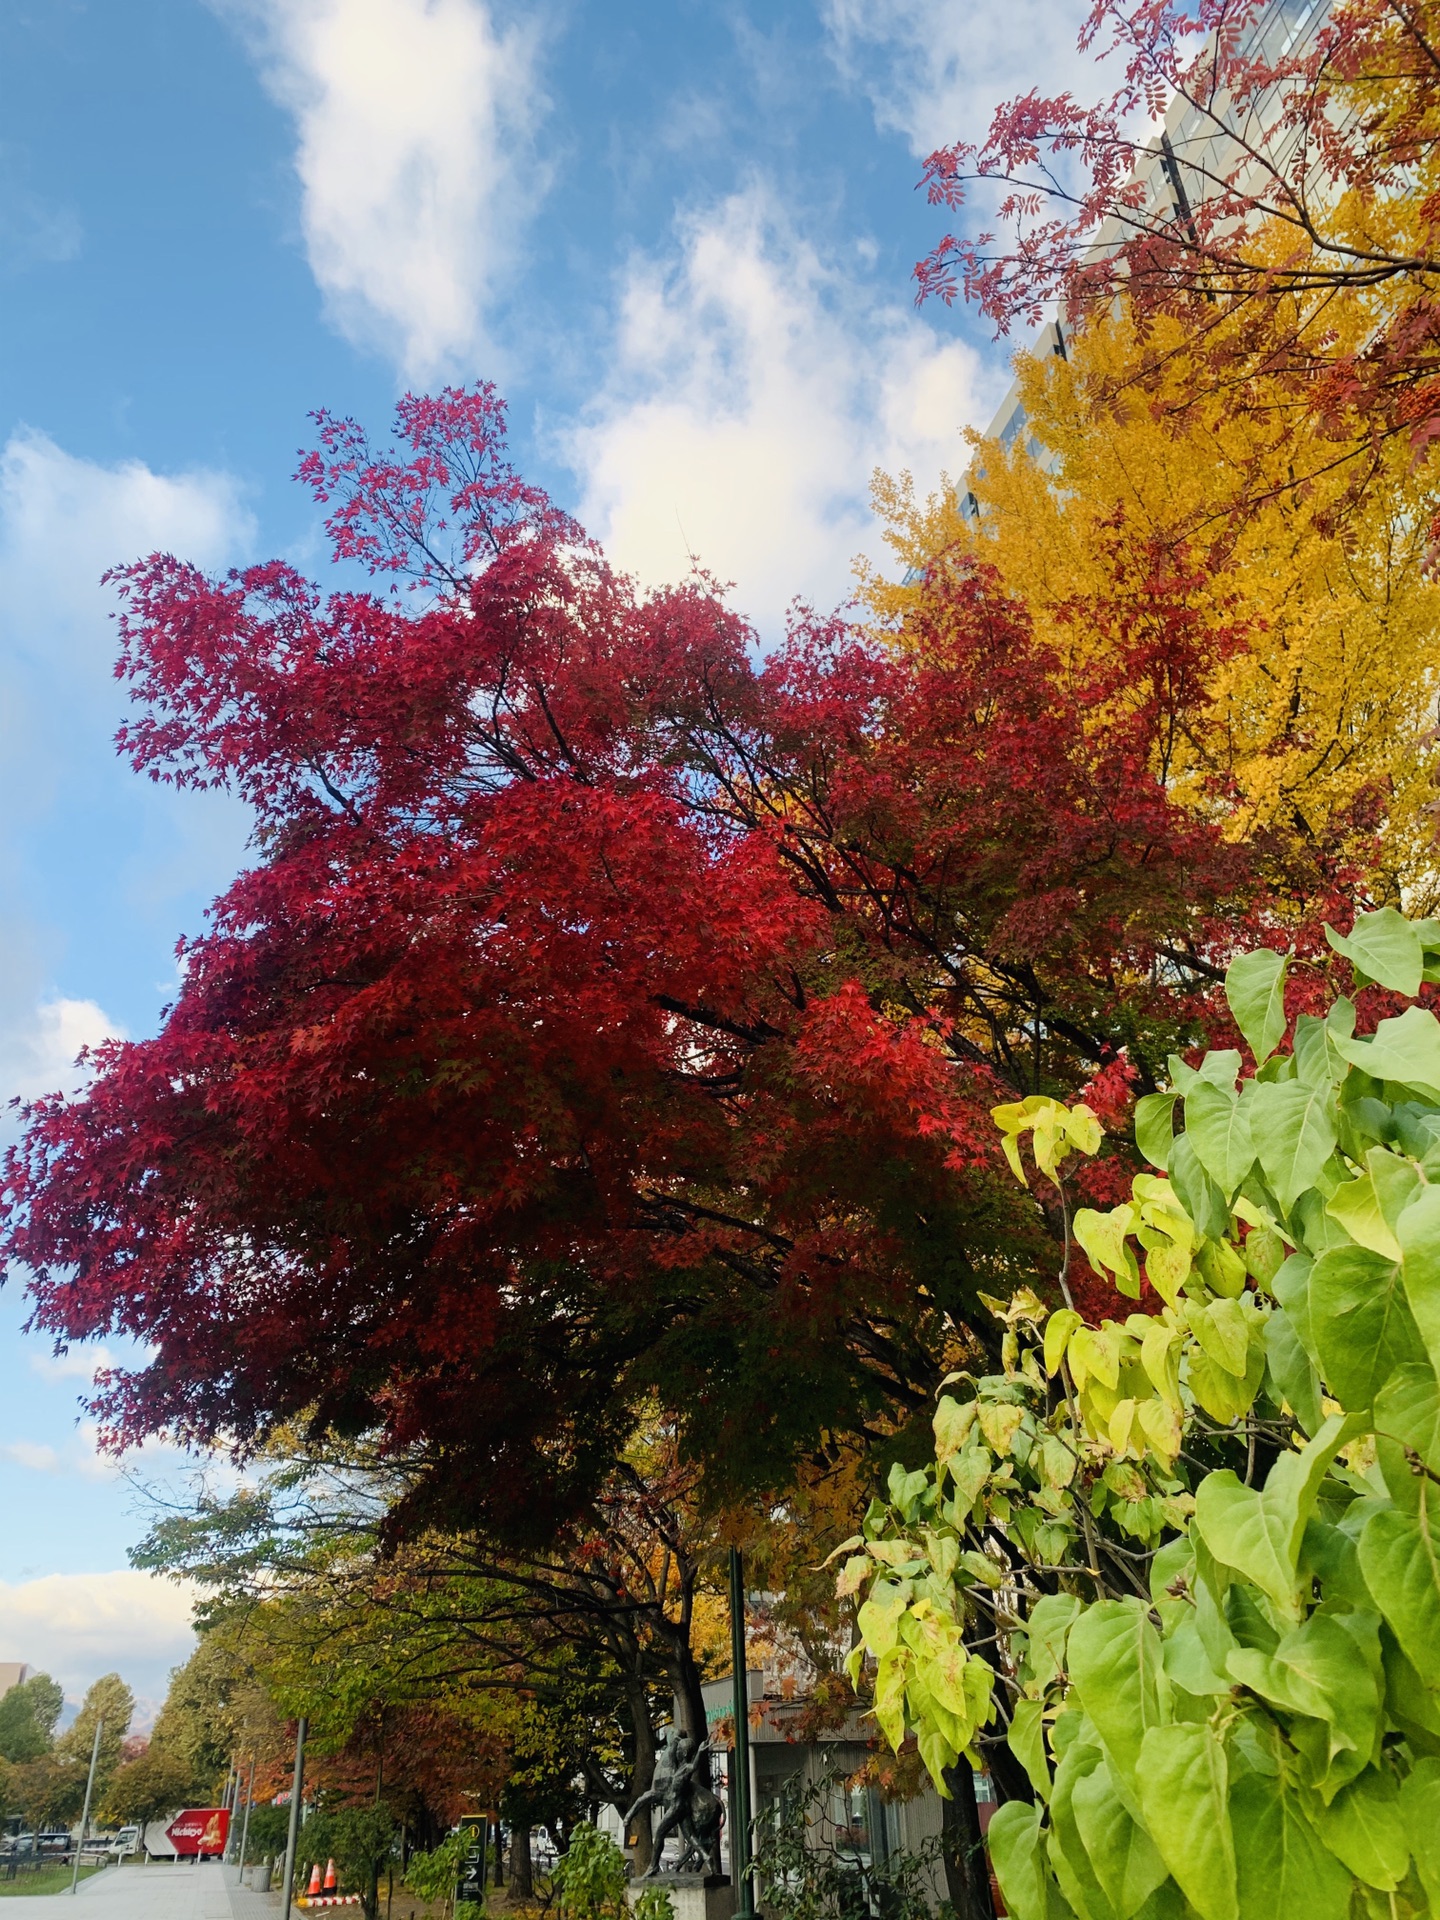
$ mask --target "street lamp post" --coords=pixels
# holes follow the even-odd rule
[[[731,1840],[732,1872],[736,1883],[737,1903],[734,1920],[756,1920],[754,1901],[750,1795],[747,1662],[745,1632],[745,1604],[742,1557],[738,1549],[731,1547],[729,1557],[734,1733],[732,1760],[734,1771],[733,1812],[735,1827]]]
[[[87,1831],[93,1789],[104,1722],[103,1717],[98,1717],[93,1741],[83,1807],[79,1838],[76,1844],[70,1892],[74,1896],[77,1891],[81,1855]]]
[[[251,1812],[253,1807],[253,1793],[255,1778],[256,1759],[252,1753],[248,1779],[248,1785],[241,1831],[239,1854],[240,1883],[243,1884]]]
[[[302,1715],[298,1721],[293,1780],[284,1868],[281,1909],[285,1920],[290,1920],[304,1778],[304,1751],[308,1720]]]

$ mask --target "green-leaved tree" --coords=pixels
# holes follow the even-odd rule
[[[1386,1016],[1364,1032],[1352,999],[1286,1019],[1287,957],[1264,949],[1230,967],[1226,997],[1252,1055],[1213,1050],[1196,1067],[1173,1059],[1170,1088],[1139,1103],[1136,1136],[1151,1167],[1112,1210],[1066,1212],[1072,1240],[1138,1311],[1089,1325],[1071,1303],[1069,1247],[1056,1310],[1026,1291],[996,1305],[1006,1326],[1003,1373],[971,1378],[938,1405],[934,1463],[892,1479],[850,1547],[840,1587],[865,1594],[854,1666],[874,1657],[874,1715],[893,1745],[912,1732],[938,1783],[1003,1733],[1012,1796],[989,1828],[995,1869],[1016,1920],[1340,1920],[1420,1915],[1440,1907],[1440,1020],[1418,1000],[1440,977],[1440,924],[1384,910],[1329,938]],[[1094,1115],[1039,1098],[996,1110],[1017,1173],[1027,1136],[1041,1177],[1065,1193],[1066,1158],[1100,1147]]]

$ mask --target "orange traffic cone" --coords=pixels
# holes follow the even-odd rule
[[[331,1857],[327,1862],[323,1885],[323,1890],[327,1893],[332,1893],[336,1890],[337,1880],[335,1862]]]
[[[307,1890],[307,1898],[317,1896],[321,1891],[321,1877],[319,1865],[317,1861],[312,1867],[312,1872]]]

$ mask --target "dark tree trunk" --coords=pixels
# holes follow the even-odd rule
[[[704,1742],[707,1737],[706,1713],[699,1671],[686,1635],[672,1641],[671,1679],[676,1702],[677,1714],[697,1745]],[[702,1770],[705,1781],[709,1785],[710,1773],[708,1765]]]
[[[498,1813],[494,1822],[494,1864],[492,1884],[495,1888],[502,1888],[505,1884],[504,1849],[502,1825]]]
[[[942,1832],[948,1896],[959,1920],[996,1920],[990,1888],[987,1857],[975,1793],[974,1775],[970,1765],[963,1760],[945,1773],[952,1798],[942,1801]]]
[[[648,1697],[644,1685],[636,1684],[627,1688],[627,1705],[633,1741],[634,1758],[630,1781],[630,1805],[650,1788],[653,1781],[656,1753],[654,1730],[650,1722]],[[648,1869],[652,1861],[651,1819],[647,1810],[639,1815],[635,1823],[635,1846],[629,1849],[635,1877],[640,1878]],[[623,1819],[629,1805],[618,1810]]]
[[[510,1866],[511,1900],[530,1902],[534,1896],[531,1832],[528,1822],[522,1821],[512,1828]]]

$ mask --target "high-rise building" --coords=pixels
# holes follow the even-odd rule
[[[25,1662],[0,1662],[0,1698],[15,1687],[21,1685],[30,1677],[31,1669]]]

